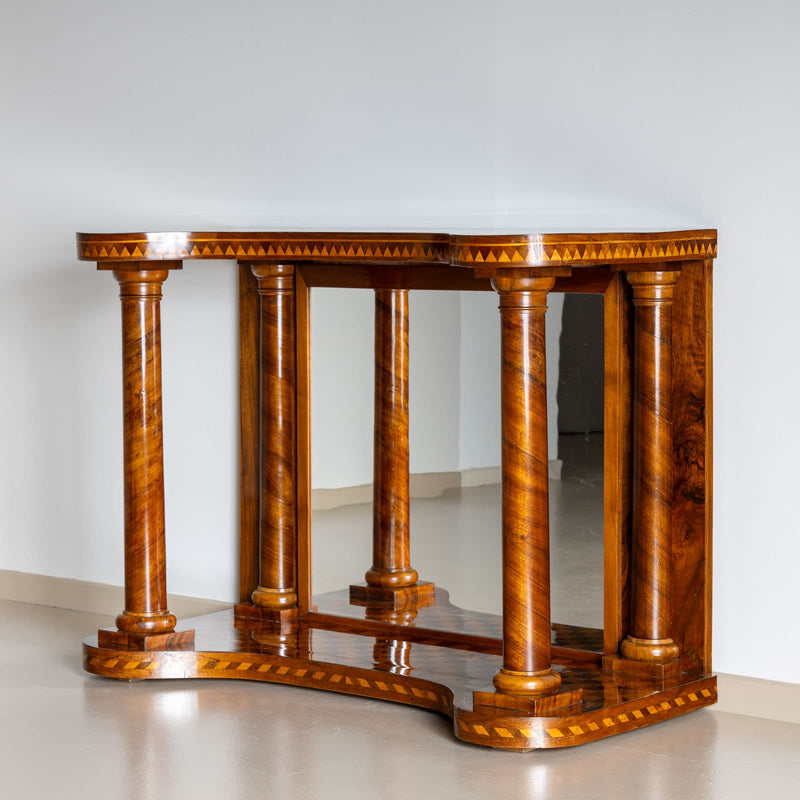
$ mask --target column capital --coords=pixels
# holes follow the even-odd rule
[[[292,291],[294,287],[295,268],[293,264],[285,264],[269,262],[239,262],[249,266],[252,273],[257,278],[258,291],[260,295],[282,291]]]
[[[521,292],[549,292],[555,285],[555,277],[549,276],[539,276],[507,274],[498,274],[492,275],[491,282],[492,286],[498,293]]]
[[[641,271],[626,271],[626,278],[633,291],[633,302],[637,305],[660,303],[671,303],[674,298],[674,290],[680,275],[680,270],[670,269],[671,270]]]
[[[113,274],[120,286],[120,298],[128,297],[158,299],[162,298],[161,287],[163,283],[169,276],[169,270],[162,270],[114,269]]]
[[[555,277],[537,277],[505,275],[495,275],[491,281],[492,286],[499,295],[501,309],[535,310],[546,311],[547,307],[547,293],[553,289],[555,282]]]
[[[181,260],[126,261],[97,261],[97,271],[108,271],[124,273],[160,273],[166,271],[182,270],[183,265]]]

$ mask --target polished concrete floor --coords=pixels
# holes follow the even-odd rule
[[[394,798],[590,799],[620,796],[628,798],[750,800],[765,794],[784,799],[800,796],[800,724],[757,717],[759,704],[751,704],[743,714],[710,709],[577,748],[521,754],[496,751],[461,743],[452,736],[452,721],[433,713],[383,702],[292,687],[236,681],[176,681],[123,683],[91,676],[81,670],[80,639],[113,622],[111,617],[5,601],[0,603],[0,635],[6,647],[0,662],[0,798],[28,798],[141,800],[145,798],[339,798],[380,800]],[[497,487],[477,487],[414,503],[413,560],[422,575],[449,589],[455,603],[480,610],[499,611],[499,493]],[[587,625],[602,624],[601,497],[596,450],[582,453],[584,468],[576,471],[567,457],[562,481],[552,484],[555,620]],[[316,587],[323,592],[358,580],[368,566],[370,507],[353,506],[314,515]],[[777,688],[778,707],[785,696],[798,707],[798,687]],[[579,451],[586,445],[577,439],[567,444]]]
[[[0,634],[6,647],[0,665],[0,796],[9,800],[37,798],[140,800],[144,798],[371,798],[514,798],[630,798],[750,800],[766,793],[777,798],[796,798],[800,789],[800,725],[708,710],[577,748],[521,754],[501,752],[464,744],[453,738],[449,720],[429,712],[383,702],[292,687],[235,681],[180,681],[122,683],[85,674],[81,670],[79,641],[98,627],[112,623],[110,617],[0,601]]]

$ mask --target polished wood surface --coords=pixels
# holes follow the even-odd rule
[[[408,290],[376,290],[375,295],[374,457],[373,494],[373,564],[364,577],[369,586],[381,588],[402,588],[415,584],[419,575],[410,565],[409,448],[409,347]]]
[[[406,233],[316,232],[151,232],[145,233],[105,234],[81,233],[77,235],[79,259],[92,261],[213,259],[264,260],[282,262],[304,261],[323,263],[353,263],[426,264],[449,263],[450,237],[445,234]]]
[[[126,605],[115,630],[103,630],[85,645],[86,669],[116,678],[231,677],[291,683],[414,704],[453,716],[455,734],[467,741],[508,749],[569,746],[629,730],[715,702],[716,683],[711,671],[711,263],[716,254],[716,231],[571,234],[312,233],[308,232],[78,234],[78,257],[115,271],[122,287],[126,508]],[[500,306],[503,509],[503,617],[474,613],[452,607],[444,591],[418,579],[411,565],[408,487],[408,291],[417,289],[497,291]],[[159,302],[162,280],[189,258],[239,260],[240,396],[240,599],[234,614],[212,615],[181,633],[166,607],[161,446]],[[376,290],[375,481],[373,565],[366,585],[312,600],[310,496],[310,289],[318,285]],[[550,621],[546,382],[544,331],[547,297],[551,292],[597,292],[604,296],[605,434],[604,463],[604,629],[594,631]]]
[[[260,396],[259,373],[259,299],[257,282],[249,263],[243,262],[238,265],[239,313],[238,325],[239,331],[239,553],[239,603],[249,603],[253,592],[259,584],[260,486],[260,424],[259,401]]]
[[[717,236],[714,230],[628,233],[555,233],[548,232],[447,235],[442,233],[272,232],[213,232],[77,233],[78,256],[81,260],[111,262],[121,260],[144,261],[199,259],[267,260],[279,262],[403,264],[451,264],[464,267],[501,269],[534,266],[556,267],[563,264],[586,266],[712,259],[716,256]]]
[[[365,583],[350,586],[350,600],[357,604],[390,599],[394,605],[421,604],[431,601],[435,586],[429,582],[418,582],[418,573],[410,564],[409,416],[409,314],[407,289],[375,289],[374,345],[373,504],[373,550],[372,565],[365,575]]]
[[[671,516],[673,489],[672,462],[672,307],[679,270],[630,272],[627,277],[632,287],[635,313],[634,400],[633,522],[632,609],[630,632],[620,649],[624,656],[635,660],[662,663],[677,660],[679,651],[672,638],[671,596],[672,592],[671,537]]]
[[[576,266],[646,264],[671,261],[712,258],[716,256],[717,238],[715,230],[646,233],[530,233],[519,235],[498,234],[492,235],[462,235],[452,237],[453,252],[452,263],[477,269],[513,269],[521,267],[556,267],[564,265]]]
[[[120,285],[123,341],[123,408],[125,496],[125,611],[117,619],[118,629],[134,633],[165,633],[175,628],[175,618],[167,609],[163,463],[160,329],[161,284],[168,278],[168,271],[133,272],[117,270],[114,274]]]
[[[294,267],[280,264],[253,264],[252,270],[257,279],[259,302],[260,384],[260,443],[259,584],[252,594],[252,603],[260,608],[275,609],[295,607],[297,603],[296,576],[295,491],[295,409],[294,272]]]
[[[545,361],[545,315],[548,291],[554,287],[554,278],[518,278],[497,276],[492,281],[500,299],[501,327],[501,391],[503,524],[503,595],[504,645],[503,666],[494,679],[497,690],[508,694],[541,695],[556,692],[561,678],[551,670],[550,635],[550,597],[546,366]]]
[[[161,288],[169,273],[168,269],[156,270],[141,270],[134,268],[114,270],[120,289],[122,336],[123,394],[124,529],[125,608],[116,618],[117,630],[100,637],[105,645],[146,649],[153,646],[173,647],[178,639],[185,645],[191,640],[191,633],[185,633],[179,638],[175,633],[176,618],[167,609],[166,555],[163,461],[160,319]]]
[[[712,455],[712,261],[684,263],[675,291],[673,307],[673,499],[671,522],[672,550],[672,614],[673,636],[679,647],[684,670],[703,674],[711,671]]]
[[[312,486],[311,473],[311,294],[308,283],[302,271],[298,270],[295,276],[295,304],[296,382],[296,497],[298,609],[301,614],[306,614],[312,609],[312,557],[311,524],[312,511],[311,498]]]
[[[503,655],[503,620],[501,616],[480,612],[465,610],[451,604],[446,590],[436,588],[433,594],[433,602],[424,604],[412,602],[398,608],[390,601],[354,604],[349,594],[343,591],[326,593],[315,598],[315,611],[309,612],[304,619],[318,627],[343,632],[401,636],[411,641],[433,642],[452,647]],[[603,656],[603,630],[559,623],[550,625],[550,644],[552,659],[560,662],[573,660],[586,661],[599,664]]]
[[[464,648],[429,637],[423,641],[408,635],[414,631],[399,624],[373,634],[353,634],[319,626],[316,622],[300,621],[289,634],[235,624],[231,612],[225,611],[186,621],[198,630],[196,650],[152,653],[100,649],[94,636],[83,642],[84,669],[92,673],[127,680],[171,678],[219,678],[281,683],[386,700],[430,710],[453,718],[453,734],[465,742],[518,751],[571,746],[622,733],[712,704],[716,699],[716,677],[683,675],[660,680],[604,672],[597,662],[565,657],[555,667],[565,695],[581,698],[576,704],[537,710],[534,698],[499,696],[500,702],[490,706],[485,698],[492,695],[492,677],[502,660],[496,650],[482,647]]]
[[[631,489],[632,485],[632,310],[629,298],[630,288],[622,273],[607,274],[604,292],[604,482],[607,487],[614,487],[614,491],[604,491],[603,514],[604,540],[603,552],[604,570],[604,649],[606,653],[616,653],[630,626],[630,576],[632,517]]]

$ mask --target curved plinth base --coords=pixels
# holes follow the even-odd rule
[[[716,702],[716,677],[680,675],[666,680],[650,680],[603,671],[596,654],[587,651],[585,661],[571,657],[553,667],[562,677],[563,704],[535,706],[527,699],[511,700],[493,693],[492,678],[501,662],[496,641],[466,635],[460,647],[457,639],[437,642],[431,630],[385,623],[377,630],[355,634],[359,621],[353,620],[353,631],[342,631],[340,618],[326,630],[325,615],[315,615],[314,622],[299,621],[291,633],[263,627],[235,624],[230,610],[183,622],[196,630],[197,650],[138,651],[99,647],[95,636],[84,642],[84,669],[96,675],[128,680],[182,678],[232,678],[296,685],[397,702],[435,711],[453,718],[455,736],[465,741],[503,749],[518,750],[572,746],[652,724]],[[462,612],[467,619],[473,615],[477,626],[485,625],[484,615]]]

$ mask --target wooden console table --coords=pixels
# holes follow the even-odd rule
[[[383,233],[182,233],[78,234],[78,257],[115,273],[122,303],[125,517],[125,606],[113,628],[84,642],[84,667],[91,673],[116,678],[237,678],[299,685],[415,705],[452,716],[455,736],[473,743],[514,750],[576,745],[657,722],[716,702],[716,679],[711,673],[711,277],[717,232],[700,230],[662,233],[475,235]],[[496,291],[501,325],[503,617],[464,611],[449,604],[446,592],[419,577],[410,562],[408,450],[408,291],[418,289]],[[161,406],[160,307],[162,283],[188,259],[236,259],[239,266],[240,388],[240,601],[234,609],[178,624],[167,608]],[[372,288],[375,292],[374,548],[363,583],[333,594],[322,611],[311,594],[309,291],[317,286]],[[550,291],[602,293],[605,307],[604,626],[601,631],[552,623],[550,609],[545,344],[546,297]]]

